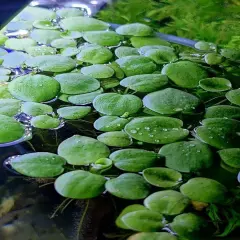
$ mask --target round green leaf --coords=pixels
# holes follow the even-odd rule
[[[16,78],[11,82],[9,83],[8,88],[11,94],[16,98],[25,101],[42,102],[50,100],[56,97],[58,94],[60,90],[60,86],[58,82],[52,78],[47,76],[38,74],[39,75],[33,75],[29,74],[27,75],[21,76]]]
[[[51,46],[55,48],[60,49],[70,47],[76,47],[77,44],[75,40],[71,39],[63,38],[59,38],[61,39],[56,39],[51,42]]]
[[[31,122],[31,125],[36,128],[45,129],[53,129],[58,128],[60,124],[60,120],[47,115],[40,115],[33,117],[30,122]]]
[[[154,232],[148,233],[149,232],[145,233],[138,233],[131,236],[126,240],[151,240],[149,239],[154,240],[177,240],[177,238],[173,235],[169,233],[163,232]]]
[[[107,48],[101,46],[95,45],[90,45],[92,46],[87,46],[81,49],[80,53],[77,55],[77,59],[83,62],[85,62],[93,64],[102,64],[107,62],[111,59],[113,55],[111,51]]]
[[[240,60],[240,53],[239,49],[222,49],[221,48],[220,53],[223,57],[227,57],[226,58],[234,61],[239,60]]]
[[[81,68],[81,72],[82,74],[90,76],[96,78],[108,78],[114,75],[114,70],[110,67],[106,65],[100,64],[96,64],[94,65],[93,65]]]
[[[11,52],[3,56],[2,57],[3,61],[2,65],[7,68],[17,68],[21,66],[27,58],[28,56],[28,54],[21,52]]]
[[[144,56],[148,57],[154,61],[155,63],[159,64],[163,64],[175,61],[178,59],[173,49],[167,49],[161,48],[163,49],[151,49],[145,52]]]
[[[223,62],[223,57],[220,55],[216,53],[209,53],[205,55],[204,58],[205,62],[210,65],[215,65],[219,64]]]
[[[187,61],[179,61],[181,62],[172,63],[165,65],[162,70],[162,74],[164,74],[168,76],[175,84],[183,88],[194,88],[198,86],[200,80],[208,77],[207,72],[197,64],[193,62]]]
[[[122,37],[113,31],[92,31],[88,32],[85,32],[83,36],[83,37],[87,42],[100,45],[103,46],[116,46],[121,42],[122,38]]]
[[[106,181],[106,180],[103,176],[99,175],[93,174],[89,172],[81,170],[78,170],[74,171],[68,172],[64,174],[57,178],[54,185],[57,192],[61,195],[68,198],[77,199],[87,199],[96,197],[100,195],[104,190],[104,185]]]
[[[134,205],[130,205],[123,209],[119,216],[117,218],[115,222],[118,227],[124,229],[129,229],[124,223],[122,220],[122,217],[128,213],[137,211],[142,210],[146,210],[146,209],[143,205],[137,204],[132,204]]]
[[[140,23],[132,23],[130,24],[126,24],[118,27],[116,30],[117,33],[122,35],[137,36],[148,36],[153,34],[153,32],[152,28],[144,24]]]
[[[125,46],[121,46],[115,49],[115,54],[118,58],[127,57],[125,56],[139,55],[138,49],[130,47]]]
[[[34,21],[37,20],[51,20],[55,18],[56,16],[55,12],[49,9],[38,7],[32,7],[28,6],[17,16],[22,20]]]
[[[60,28],[52,22],[48,20],[37,20],[35,21],[34,21],[32,25],[33,25],[33,27],[41,29],[54,30]]]
[[[226,98],[232,103],[236,105],[240,106],[240,89],[234,89],[236,90],[232,90],[226,93]]]
[[[165,117],[142,117],[138,118],[135,118],[131,121],[125,126],[125,131],[133,138],[140,141],[148,143],[157,144],[165,144],[174,142],[182,139],[186,137],[189,133],[189,131],[181,128],[183,124],[181,120],[175,118]]]
[[[126,173],[122,174],[118,177],[107,181],[105,185],[107,191],[111,193],[113,195],[120,198],[133,200],[142,199],[146,198],[149,195],[150,187],[140,175],[132,173]]]
[[[131,114],[133,114],[139,111],[142,106],[142,102],[141,99],[134,95],[127,94],[123,95],[122,95],[115,93],[103,93],[105,94],[98,95],[93,101],[93,105],[95,109],[99,112],[103,114],[117,116],[121,116],[126,113]]]
[[[132,230],[136,231],[149,232],[153,232],[158,231],[162,229],[164,225],[163,222],[163,218],[162,214],[149,210],[140,210],[138,211],[132,212],[125,214],[122,218],[122,220],[127,227]]]
[[[9,22],[6,27],[8,31],[12,31],[25,30],[31,30],[33,26],[32,25],[32,21],[18,21],[14,22]]]
[[[168,79],[165,75],[159,74],[144,74],[142,75],[137,75],[128,77],[123,79],[120,83],[120,85],[138,92],[152,92],[157,90],[161,88],[167,84],[168,83]]]
[[[44,44],[50,44],[53,40],[58,39],[61,37],[61,32],[57,30],[51,30],[39,29],[35,29],[31,32],[30,36],[32,39],[39,43]]]
[[[115,116],[103,116],[99,118],[94,122],[94,128],[100,131],[107,132],[115,131],[119,131],[123,129],[124,127],[130,120],[123,118],[122,118]]]
[[[239,119],[240,117],[240,108],[238,107],[226,105],[219,105],[215,106],[212,106],[206,109],[205,116],[203,117],[208,118],[226,118]]]
[[[55,76],[55,79],[60,83],[61,87],[61,92],[67,94],[80,94],[85,93],[92,92],[96,90],[100,87],[100,85],[99,81],[89,76],[86,76],[79,73],[67,73],[63,74],[60,74]]]
[[[203,235],[204,239],[206,235],[205,231],[204,231],[207,225],[207,223],[205,219],[193,213],[185,213],[180,215],[179,215],[174,218],[172,223],[170,223],[170,226],[171,228],[178,236],[183,238],[184,239],[199,239],[200,235]]]
[[[157,113],[170,115],[171,114],[175,114],[179,112],[192,112],[199,105],[200,101],[198,98],[193,95],[183,91],[177,89],[171,88],[167,88],[162,90],[150,93],[143,98],[143,102],[144,106]]]
[[[92,102],[96,96],[100,95],[103,91],[103,90],[101,87],[100,89],[92,92],[83,94],[70,96],[68,97],[68,101],[76,105],[84,105],[92,103]]]
[[[48,46],[31,46],[33,47],[28,47],[25,49],[28,54],[34,57],[34,56],[47,55],[55,55],[56,53],[56,49]]]
[[[142,56],[126,56],[128,57],[123,57],[116,60],[116,62],[121,68],[124,72],[126,76],[130,76],[144,74],[152,73],[156,70],[156,66],[149,58]]]
[[[62,18],[67,18],[72,17],[83,16],[84,14],[84,13],[81,9],[75,8],[60,8],[62,9],[58,9],[56,12],[57,15]]]
[[[199,42],[195,43],[194,47],[199,50],[204,51],[212,50],[211,49],[211,44],[207,42],[203,41],[197,41]]]
[[[133,172],[138,172],[142,171],[147,168],[154,166],[158,160],[157,155],[156,153],[149,151],[141,149],[123,149],[114,152],[110,155],[110,159],[112,159],[114,163],[115,167],[124,171]]]
[[[62,32],[61,35],[62,38],[74,39],[78,39],[82,37],[82,32],[76,31],[64,31],[66,32]]]
[[[140,48],[144,46],[151,45],[157,45],[170,46],[170,43],[157,37],[140,37],[134,36],[133,38],[132,36],[130,40],[133,47],[138,48]]]
[[[38,56],[27,59],[28,60],[24,63],[28,66],[31,67],[35,67],[42,71],[52,72],[59,73],[69,71],[73,69],[76,65],[76,64],[75,60],[74,60],[69,57],[67,57],[59,55],[52,55],[54,56],[48,55],[44,55],[46,56]]]
[[[172,190],[166,190],[162,191],[156,192],[148,196],[144,201],[144,206],[153,211],[161,213],[167,215],[176,215],[182,213],[188,206],[190,202],[190,200],[182,194],[179,192]]]
[[[75,47],[68,47],[66,48],[65,48],[61,50],[61,55],[70,57],[75,56],[81,51],[77,48]]]
[[[166,160],[165,165],[170,168],[174,169],[181,172],[198,172],[204,169],[211,167],[213,163],[213,155],[209,147],[205,144],[198,141],[181,141],[183,142],[170,143],[172,144],[165,145],[160,149],[159,154],[165,157]]]
[[[105,79],[102,79],[101,82],[101,86],[104,90],[111,89],[115,87],[119,86],[119,80],[114,78],[109,78]]]
[[[235,168],[240,168],[240,148],[228,148],[230,149],[225,149],[218,151],[218,155],[219,154],[222,161],[229,166]]]
[[[138,51],[141,55],[145,55],[149,50],[160,50],[168,52],[174,52],[174,48],[168,46],[158,45],[148,45],[141,47]]]
[[[196,177],[189,180],[187,183],[183,184],[180,188],[181,193],[190,198],[191,200],[196,201],[210,203],[223,204],[226,202],[227,198],[227,189],[225,186],[218,182],[212,179],[204,178],[200,177]]]
[[[57,112],[59,116],[65,119],[69,120],[73,120],[82,118],[86,116],[91,111],[91,107],[85,106],[72,106],[70,107],[63,107],[58,109]]]
[[[21,111],[31,116],[36,116],[40,115],[51,114],[53,112],[53,108],[50,106],[45,104],[33,102],[24,102],[21,107]]]
[[[213,78],[209,78],[203,79],[199,81],[199,86],[203,89],[210,92],[215,92],[226,91],[232,88],[232,85],[230,81],[224,78],[220,78],[214,77]]]
[[[77,135],[75,135],[65,140],[59,145],[58,150],[58,154],[66,159],[69,164],[76,165],[86,165],[92,163],[101,158],[105,158],[109,156],[110,152],[107,146],[99,141],[95,139],[88,137]]]
[[[169,188],[173,187],[177,185],[182,181],[182,174],[172,169],[159,167],[151,167],[153,168],[148,168],[143,171],[143,176],[146,181],[152,185],[163,188]]]
[[[240,131],[240,122],[236,120],[231,119],[213,118],[203,119],[202,124],[203,126],[198,127],[195,129],[196,135],[197,138],[202,141],[210,145],[219,149],[230,148],[239,147],[240,139],[240,135],[238,134]]]
[[[112,132],[108,132],[100,134],[97,138],[100,142],[102,142],[108,146],[117,147],[126,147],[130,145],[131,145],[132,141],[128,134],[124,133],[126,132],[118,131],[110,131]]]
[[[3,115],[0,115],[0,143],[6,143],[14,141],[19,139],[23,137],[25,130],[23,125],[11,117]]]
[[[66,162],[65,159],[55,154],[46,152],[36,152],[34,153],[30,153],[22,155],[16,157],[11,160],[11,165],[13,169],[22,174],[26,176],[33,177],[41,178],[50,177],[48,178],[53,177],[60,175],[64,170],[63,166],[64,166]]]
[[[20,109],[21,103],[19,100],[11,99],[0,99],[0,114],[3,115],[7,116],[12,117],[18,113]]]
[[[106,23],[102,21],[93,18],[87,17],[80,16],[76,17],[69,17],[60,21],[60,25],[64,30],[77,31],[85,32],[86,31],[92,31],[105,30],[109,28],[109,24]]]

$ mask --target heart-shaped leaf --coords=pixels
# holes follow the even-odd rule
[[[105,93],[98,96],[94,99],[93,104],[94,108],[99,112],[103,114],[117,116],[121,116],[126,113],[131,114],[133,114],[139,111],[142,106],[142,102],[141,99],[134,95],[128,94],[123,95],[115,93]]]
[[[55,98],[58,94],[60,90],[60,85],[57,81],[50,77],[44,75],[36,74],[38,75],[27,74],[29,75],[24,75],[16,78],[12,81],[9,83],[8,88],[10,93],[16,98],[25,101],[42,102],[50,100]],[[38,89],[37,91],[35,90]]]
[[[132,141],[128,134],[122,131],[110,131],[112,132],[108,132],[100,134],[97,138],[100,142],[102,142],[108,146],[117,147],[126,147],[130,145],[131,145]]]
[[[55,76],[55,79],[60,83],[61,87],[61,92],[67,94],[80,94],[92,92],[96,90],[100,87],[100,84],[98,80],[89,76],[85,76],[81,74],[77,73],[63,73],[65,74],[60,74]]]
[[[120,198],[133,200],[142,199],[146,198],[149,195],[150,189],[149,185],[146,182],[140,175],[132,173],[126,173],[122,174],[118,177],[107,181],[105,185],[107,191],[111,193],[113,195]]]
[[[125,131],[133,138],[140,141],[155,144],[164,144],[174,142],[178,140],[180,140],[184,138],[189,134],[188,130],[184,129],[181,128],[183,124],[181,120],[175,118],[163,117],[142,117],[140,118],[135,118],[131,121],[125,126]]]
[[[145,74],[141,75],[137,75],[128,77],[123,79],[120,83],[120,85],[138,92],[152,92],[158,90],[164,86],[168,83],[168,79],[165,75],[157,74]]]
[[[90,76],[96,78],[108,78],[114,75],[114,70],[110,67],[106,65],[100,64],[96,64],[94,65],[93,65],[81,68],[81,72],[82,74]]]
[[[72,120],[79,119],[84,117],[90,113],[91,109],[91,107],[87,106],[72,106],[68,107],[63,107],[58,109],[57,112],[59,116],[63,118],[68,120]]]
[[[59,145],[58,150],[58,154],[66,159],[69,164],[76,165],[86,165],[92,163],[101,158],[105,158],[109,156],[110,152],[107,146],[99,141],[95,139],[88,137],[77,135],[75,135],[65,140]]]
[[[155,165],[158,160],[157,158],[157,154],[153,152],[141,149],[124,149],[113,152],[110,156],[110,159],[112,159],[114,163],[115,167],[116,167],[124,171],[133,172],[139,172],[149,167],[151,167]]]
[[[204,118],[222,118],[239,119],[240,117],[240,108],[238,107],[226,105],[218,105],[216,106],[212,106],[207,108],[205,114]]]
[[[122,118],[114,116],[105,116],[98,118],[94,123],[94,128],[100,131],[106,132],[113,131],[119,131],[123,129],[126,124],[131,120],[123,118]]]
[[[86,199],[93,198],[100,195],[104,190],[104,185],[106,181],[106,180],[103,176],[99,175],[93,174],[89,172],[81,170],[78,170],[74,171],[68,172],[64,174],[57,178],[54,185],[57,192],[61,195],[68,198],[79,199]]]
[[[189,180],[187,183],[183,184],[180,188],[181,193],[188,197],[192,200],[202,202],[210,203],[223,204],[226,202],[227,198],[227,192],[228,192],[226,187],[220,183],[212,179],[204,178],[200,177],[196,177]]]
[[[195,131],[198,139],[212,146],[220,149],[229,148],[239,147],[240,137],[239,133],[240,131],[240,122],[236,120],[231,119],[213,118],[203,119],[202,124],[204,126],[197,127]]]
[[[178,112],[191,112],[199,105],[200,101],[198,98],[193,95],[183,91],[177,89],[171,88],[167,88],[162,90],[150,93],[143,98],[144,107],[145,106],[153,111],[154,111],[161,114],[174,114]]]
[[[126,76],[131,76],[136,75],[153,73],[156,69],[156,65],[148,58],[143,56],[125,56],[127,57],[123,57],[116,60],[116,62],[121,68],[124,72]]]
[[[55,154],[46,152],[36,152],[34,153],[30,153],[18,156],[11,159],[11,165],[13,169],[22,174],[26,176],[33,177],[41,178],[48,177],[48,178],[57,176],[61,174],[64,170],[63,166],[64,166],[66,162],[65,159]]]
[[[164,74],[168,76],[175,84],[183,88],[194,88],[198,86],[200,80],[208,77],[206,71],[197,64],[193,62],[187,61],[182,61],[175,63],[171,63],[164,66],[162,70],[162,74]]]
[[[190,200],[182,194],[179,192],[172,190],[164,190],[166,191],[162,191],[156,192],[148,196],[144,201],[144,205],[149,209],[155,212],[158,212],[167,215],[176,215],[182,213],[188,206],[190,202]]]
[[[203,89],[210,92],[217,92],[226,91],[232,88],[232,85],[230,81],[224,78],[220,78],[214,77],[212,78],[206,78],[199,81],[199,86]]]
[[[132,230],[136,231],[149,232],[153,232],[161,230],[163,227],[164,226],[162,222],[163,221],[163,217],[162,214],[149,210],[137,210],[139,211],[132,212],[125,214],[122,218],[122,220],[127,227]]]
[[[182,174],[172,169],[159,167],[151,167],[153,168],[148,168],[143,171],[143,176],[146,181],[152,185],[163,188],[168,188],[173,187],[177,185],[182,181]]]
[[[51,114],[53,112],[53,108],[50,106],[45,104],[32,102],[24,102],[21,107],[21,111],[31,116],[36,116],[40,115]]]
[[[209,147],[205,144],[198,141],[181,141],[183,142],[179,142],[168,144],[164,146],[160,149],[159,154],[165,157],[166,161],[165,165],[170,168],[174,169],[181,172],[197,172],[203,170],[203,169],[211,167],[213,163],[213,155]]]

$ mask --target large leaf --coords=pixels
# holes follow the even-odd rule
[[[190,179],[187,183],[186,183],[181,186],[180,189],[181,193],[188,197],[192,200],[201,202],[212,203],[222,204],[226,203],[227,197],[227,192],[228,192],[226,187],[220,183],[214,180],[206,178],[198,177]]]
[[[110,159],[112,159],[114,163],[115,167],[116,167],[124,171],[133,172],[139,172],[149,167],[150,167],[154,166],[158,159],[157,158],[157,154],[153,152],[141,149],[124,149],[113,152],[110,156]]]
[[[17,68],[21,66],[25,61],[28,57],[28,54],[21,52],[13,51],[15,52],[11,52],[1,57],[3,60],[3,61],[2,65],[7,68]]]
[[[211,167],[213,163],[213,155],[209,147],[205,144],[198,141],[181,141],[183,142],[179,142],[168,144],[162,147],[159,152],[160,155],[164,156],[166,160],[165,165],[170,168],[177,170],[181,172],[197,172],[203,170],[203,169]]]
[[[117,63],[121,68],[124,72],[126,76],[131,76],[136,75],[153,73],[156,69],[156,65],[149,58],[142,56],[125,56],[127,57],[123,57],[116,60]]]
[[[46,55],[44,56],[38,56],[27,59],[25,63],[27,66],[37,68],[42,71],[58,73],[69,71],[73,69],[76,65],[76,64],[75,60],[74,60],[69,57],[67,57],[59,55]]]
[[[60,90],[60,85],[57,81],[50,77],[43,75],[39,75],[41,74],[35,75],[29,74],[27,75],[21,76],[16,78],[12,81],[9,83],[8,88],[11,94],[16,98],[25,101],[42,102],[50,100],[55,98],[58,94]]]
[[[138,117],[140,118],[135,118],[131,121],[125,126],[125,131],[133,138],[140,141],[148,143],[157,144],[162,144],[171,143],[184,138],[189,134],[188,130],[184,129],[181,128],[183,124],[181,120],[175,118],[165,117]]]
[[[45,104],[32,102],[24,102],[21,107],[21,111],[31,116],[35,116],[47,114],[51,114],[53,112],[53,108],[50,106]]]
[[[139,111],[142,106],[142,102],[141,99],[136,96],[129,94],[122,95],[115,93],[106,93],[99,95],[94,99],[93,104],[94,108],[99,112],[103,114],[117,116],[121,116],[126,113],[131,114],[133,114]]]
[[[236,120],[231,119],[213,118],[203,119],[202,124],[204,126],[197,127],[195,131],[196,131],[196,135],[198,139],[210,145],[219,149],[230,148],[239,147],[240,145],[240,135],[238,134],[240,131],[240,122]]]
[[[130,229],[135,231],[150,232],[154,232],[162,229],[164,225],[163,224],[162,222],[163,218],[162,214],[149,210],[137,210],[139,211],[132,212],[125,214],[122,218],[122,220],[126,226]]]
[[[144,179],[140,175],[132,173],[126,173],[122,174],[118,177],[107,181],[105,185],[107,191],[113,195],[120,198],[132,200],[142,199],[146,198],[149,194],[150,192],[150,188],[149,186]]]
[[[22,174],[26,176],[33,177],[41,178],[48,177],[53,177],[61,174],[64,170],[63,166],[64,166],[66,162],[65,159],[55,154],[46,152],[36,152],[34,153],[30,153],[22,155],[16,157],[11,160],[11,165],[13,169]]]
[[[188,206],[190,202],[190,200],[182,194],[179,192],[172,190],[164,190],[166,191],[162,191],[156,192],[148,196],[144,201],[144,205],[151,210],[157,212],[167,215],[176,215],[182,213]]]
[[[174,114],[180,112],[192,112],[199,105],[200,101],[198,98],[193,95],[183,91],[177,89],[171,88],[167,88],[156,92],[150,93],[143,98],[144,107],[145,106],[153,111],[154,111],[161,114]]]
[[[144,24],[140,23],[132,23],[130,24],[126,24],[118,27],[116,30],[117,33],[122,35],[137,36],[148,36],[153,34],[153,32],[152,28]]]
[[[153,168],[148,168],[143,171],[143,176],[146,181],[152,185],[163,188],[168,188],[173,187],[177,185],[182,181],[182,174],[172,169],[159,167],[151,167]]]
[[[19,39],[15,38],[12,38],[8,39],[5,43],[5,47],[10,49],[22,51],[26,50],[27,47],[28,49],[28,47],[37,45],[37,44],[33,39],[27,38]]]
[[[57,178],[54,185],[57,192],[61,195],[68,198],[79,199],[86,199],[93,198],[100,195],[104,190],[104,185],[106,181],[106,180],[103,176],[99,175],[93,174],[89,172],[81,170],[78,170],[74,171],[68,172],[64,174]]]
[[[69,164],[76,165],[86,165],[92,163],[101,158],[103,158],[108,157],[110,152],[107,146],[104,144],[95,139],[88,137],[77,135],[75,135],[65,140],[59,145],[58,150],[58,154],[66,159]]]
[[[138,233],[131,236],[126,240],[151,240],[149,239],[154,240],[177,240],[177,238],[173,235],[169,233],[165,232],[150,232],[152,233],[144,232],[146,233],[142,232],[144,233]]]
[[[165,75],[157,74],[145,74],[141,75],[137,75],[128,77],[123,79],[120,83],[120,85],[138,92],[152,92],[158,90],[164,86],[168,83],[168,79]]]
[[[130,145],[131,145],[132,141],[128,134],[122,131],[110,131],[112,132],[108,132],[100,134],[97,138],[100,142],[102,142],[108,146],[117,147],[126,147]]]
[[[205,70],[195,63],[194,62],[186,61],[182,61],[175,63],[171,63],[164,66],[162,70],[162,74],[166,74],[175,84],[183,88],[194,88],[198,86],[200,80],[208,77],[208,76]]]
[[[39,43],[44,44],[50,44],[53,40],[58,39],[61,37],[61,32],[57,30],[51,30],[39,29],[35,29],[31,32],[30,36],[32,39]]]
[[[60,83],[61,87],[61,92],[67,94],[80,94],[92,92],[96,90],[100,87],[100,85],[99,81],[94,78],[89,76],[85,76],[79,73],[63,73],[65,74],[60,74],[55,76],[55,79]]]
[[[235,106],[223,105],[218,105],[216,106],[212,106],[207,108],[205,114],[204,118],[226,118],[239,119],[240,117],[240,108]]]
[[[14,141],[19,139],[22,137],[23,137],[25,130],[23,125],[11,117],[6,116],[4,115],[0,115],[0,143],[5,143]]]

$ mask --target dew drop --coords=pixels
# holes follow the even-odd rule
[[[210,139],[213,139],[213,136],[209,136]]]
[[[202,151],[198,150],[197,149],[197,153],[200,153]]]
[[[155,140],[156,144],[157,143],[161,142],[159,140]]]
[[[193,144],[188,145],[191,147],[195,147],[197,145]]]
[[[136,132],[137,134],[137,131],[133,129],[134,130],[130,130],[130,132],[135,134]]]
[[[163,128],[163,131],[167,132],[169,130],[167,128]]]
[[[155,135],[149,134],[149,137],[153,138],[154,136]]]
[[[140,133],[137,134],[142,135],[141,131]]]
[[[118,124],[116,125],[119,127],[122,125]]]
[[[150,127],[145,127],[145,130],[150,131]]]

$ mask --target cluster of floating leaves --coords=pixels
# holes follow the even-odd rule
[[[208,229],[206,209],[213,204],[223,206],[236,201],[230,190],[216,179],[207,177],[204,171],[210,170],[214,171],[215,166],[220,166],[233,174],[236,181],[240,166],[240,107],[240,96],[239,83],[234,75],[229,75],[229,68],[240,60],[240,53],[231,49],[220,49],[211,43],[199,42],[195,44],[195,53],[179,53],[176,46],[158,38],[150,27],[139,23],[129,24],[118,27],[115,32],[107,23],[88,17],[80,9],[66,8],[55,11],[34,7],[28,7],[2,30],[0,37],[0,59],[2,65],[0,69],[0,145],[15,143],[19,138],[26,142],[26,129],[47,129],[55,131],[70,121],[80,121],[91,114],[95,116],[92,122],[92,135],[84,136],[75,131],[75,135],[62,141],[55,153],[45,152],[35,152],[17,156],[11,158],[11,167],[17,172],[29,177],[42,178],[56,177],[55,188],[58,193],[66,198],[79,199],[87,199],[96,197],[107,192],[117,198],[131,200],[132,204],[124,208],[116,220],[116,226],[130,232],[135,231],[140,233],[129,236],[129,240],[154,239],[158,240],[197,239]],[[11,38],[11,32],[26,30],[26,34]],[[199,208],[203,211],[200,215]]]

